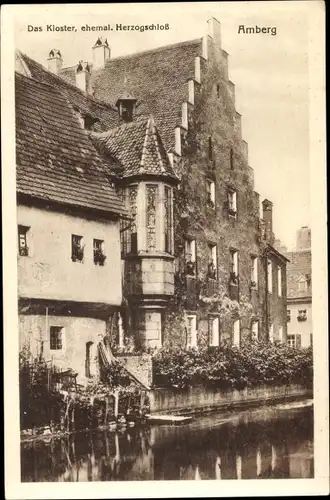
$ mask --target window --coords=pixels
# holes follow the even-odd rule
[[[83,261],[84,253],[83,237],[81,236],[76,235],[72,235],[72,240],[71,257],[73,262],[79,262],[81,263]]]
[[[281,326],[279,326],[279,341],[282,342],[283,342],[283,327]]]
[[[83,124],[85,129],[88,130],[93,130],[95,121],[97,121],[98,120],[94,118],[90,115],[86,114],[83,118]]]
[[[233,249],[230,253],[231,259],[231,265],[230,278],[230,282],[233,284],[238,284],[238,251],[234,250]]]
[[[238,319],[234,322],[233,327],[233,345],[238,346],[240,346],[240,320]]]
[[[301,292],[305,292],[307,291],[308,283],[307,285],[307,280],[303,278],[302,277],[298,283],[298,291]]]
[[[94,239],[93,242],[93,250],[94,264],[97,265],[103,266],[105,261],[106,257],[104,253],[104,240]]]
[[[219,317],[209,317],[209,338],[210,346],[219,346]]]
[[[165,252],[170,253],[173,251],[172,246],[173,246],[172,239],[173,213],[172,204],[172,192],[171,187],[165,186],[164,190],[165,198],[164,217],[165,215],[164,222],[165,245]]]
[[[186,274],[194,276],[196,275],[196,241],[194,240],[186,240],[185,243],[185,270]]]
[[[278,266],[277,269],[278,288],[278,296],[281,297],[282,295],[282,270],[280,266]]]
[[[300,348],[301,346],[301,334],[297,334],[295,335],[288,335],[287,338],[287,344],[289,347],[296,348]]]
[[[313,335],[314,334],[310,333],[310,346],[313,347]]]
[[[186,327],[187,343],[187,347],[196,347],[197,345],[197,340],[196,319],[196,315],[187,315],[186,318]]]
[[[210,161],[213,160],[213,148],[212,139],[213,138],[209,137],[208,142],[208,158]]]
[[[237,212],[237,195],[236,191],[230,190],[228,190],[228,215],[236,218]]]
[[[270,324],[269,329],[269,341],[272,342],[273,342],[274,338],[274,331],[273,324]]]
[[[234,168],[234,152],[232,147],[230,150],[230,169],[233,170]]]
[[[272,264],[271,260],[268,260],[267,263],[267,275],[268,289],[268,293],[272,293]]]
[[[258,340],[259,336],[259,321],[257,320],[253,320],[251,326],[251,334],[252,340]]]
[[[302,321],[306,321],[307,319],[307,310],[305,309],[300,309],[302,310],[298,310],[298,313],[297,320],[301,322]]]
[[[63,327],[55,326],[51,326],[50,329],[50,350],[62,350],[63,348]]]
[[[220,98],[220,84],[217,84],[216,87],[217,98]]]
[[[25,226],[19,225],[18,228],[18,245],[19,255],[22,256],[28,256],[29,254],[29,249],[27,245],[27,233],[29,229],[29,228]]]
[[[213,279],[216,280],[217,278],[217,246],[214,244],[209,244],[208,247],[208,267],[207,276],[209,279]]]
[[[212,181],[208,180],[206,181],[207,189],[207,202],[213,209],[215,205],[215,183]]]
[[[122,199],[132,219],[131,221],[121,220],[121,251],[122,255],[133,254],[137,254],[137,199],[138,189],[137,185],[129,186],[129,187],[122,191]]]
[[[290,322],[291,320],[291,310],[288,309],[287,312],[287,322]]]
[[[253,256],[252,258],[251,256],[251,287],[253,288],[257,288],[258,286],[258,262],[257,257]]]
[[[147,245],[148,251],[152,251],[156,250],[156,218],[157,214],[158,192],[158,185],[146,185],[147,207],[147,223],[146,221],[147,229]]]

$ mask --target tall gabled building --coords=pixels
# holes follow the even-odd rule
[[[248,162],[248,146],[242,137],[241,116],[235,109],[235,86],[228,77],[228,54],[222,49],[220,23],[213,18],[208,21],[208,34],[201,38],[123,57],[112,58],[108,41],[98,39],[93,48],[93,62],[80,62],[72,68],[62,68],[62,55],[54,50],[49,53],[49,72],[22,54],[22,61],[39,80],[52,79],[52,84],[71,95],[76,87],[93,105],[93,126],[87,126],[91,140],[104,159],[111,158],[114,164],[109,169],[110,177],[131,215],[133,221],[121,227],[124,294],[125,300],[117,324],[117,341],[123,345],[124,340],[144,348],[170,344],[183,346],[216,345],[223,339],[238,345],[244,337],[253,337],[286,340],[286,258],[274,248],[274,236],[272,226],[272,202],[263,200],[261,219],[259,195],[254,190],[254,173]],[[75,106],[78,116],[86,115],[85,104],[80,97]]]

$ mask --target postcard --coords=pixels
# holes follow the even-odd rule
[[[328,416],[325,104],[325,9],[322,1],[15,5],[2,7],[2,187],[3,204],[6,499],[191,497],[324,495],[329,493]]]

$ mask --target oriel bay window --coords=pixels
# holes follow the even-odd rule
[[[124,201],[127,209],[128,209],[131,219],[131,221],[122,221],[121,234],[121,250],[123,255],[132,254],[137,254],[137,205],[138,185],[132,185],[127,188],[124,192]]]
[[[123,221],[121,229],[121,246],[123,255],[140,253],[146,252],[150,253],[157,252],[165,252],[173,255],[173,190],[171,186],[164,185],[163,183],[150,183],[140,182],[139,184],[128,186],[124,189],[124,197],[126,208],[128,209],[131,219],[130,221]]]
[[[165,252],[172,254],[173,252],[173,210],[172,193],[172,189],[168,186],[164,186],[164,226],[165,248]]]

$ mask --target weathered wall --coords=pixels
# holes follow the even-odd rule
[[[150,355],[144,354],[140,356],[128,355],[123,355],[119,354],[117,357],[119,361],[123,363],[132,374],[137,377],[136,378],[149,388],[152,384],[152,359]]]
[[[41,347],[41,341],[43,341],[43,352],[45,360],[53,360],[54,364],[64,369],[71,368],[78,373],[78,382],[83,382],[85,377],[86,342],[94,342],[91,352],[91,356],[95,358],[97,355],[96,345],[106,333],[106,322],[98,319],[61,316],[20,315],[19,322],[19,329],[20,349],[24,346],[29,348],[33,356],[39,356]],[[56,326],[63,327],[63,348],[60,350],[50,350],[49,334],[51,326]],[[98,368],[93,359],[95,370]]]
[[[107,303],[120,306],[122,300],[119,228],[119,223],[108,221],[101,221],[89,220],[57,212],[20,205],[17,212],[17,223],[29,227],[28,237],[29,256],[18,256],[18,292],[20,297],[64,300]],[[83,236],[85,246],[83,263],[71,261],[71,234]],[[95,265],[93,259],[93,238],[104,240],[105,253],[107,257],[103,266]]]
[[[259,200],[254,190],[252,170],[248,165],[247,146],[241,135],[241,118],[235,109],[233,86],[228,80],[227,69],[227,59],[219,48],[210,43],[209,50],[209,61],[202,63],[201,85],[195,82],[195,105],[188,106],[188,131],[181,130],[182,158],[178,161],[177,170],[182,179],[179,189],[175,191],[175,247],[177,272],[184,273],[184,237],[196,238],[197,275],[205,279],[209,257],[208,250],[208,243],[217,245],[218,280],[221,288],[228,290],[229,276],[231,270],[230,249],[239,250],[239,301],[242,305],[241,320],[241,338],[250,335],[251,319],[259,319],[260,323],[259,333],[261,338],[267,336],[263,304],[263,297],[265,285],[264,269],[261,262],[264,247],[260,247],[259,230]],[[199,345],[208,343],[208,314],[215,311],[210,308],[185,303],[186,309],[197,314],[198,330],[198,341]],[[173,330],[182,328],[182,321],[178,318],[176,327],[173,317],[164,319],[164,343],[169,344],[174,342],[181,343],[180,335]],[[259,256],[259,288],[251,297],[251,255]],[[236,190],[237,194],[237,219],[228,216],[227,195],[228,189]],[[230,338],[232,334],[232,326],[234,317],[221,318],[221,339]],[[210,206],[207,202],[206,182],[207,178],[215,182],[215,207]],[[210,137],[212,141],[212,160],[208,154]],[[249,304],[253,304],[253,308],[249,311]]]
[[[272,387],[262,386],[255,388],[247,388],[243,390],[230,390],[226,391],[206,389],[203,387],[196,387],[183,390],[159,389],[153,389],[150,393],[150,397],[151,413],[158,414],[166,413],[175,414],[179,414],[225,408],[231,406],[247,405],[257,403],[261,404],[267,401],[283,400],[303,396],[312,397],[312,391],[296,384],[292,386]]]

